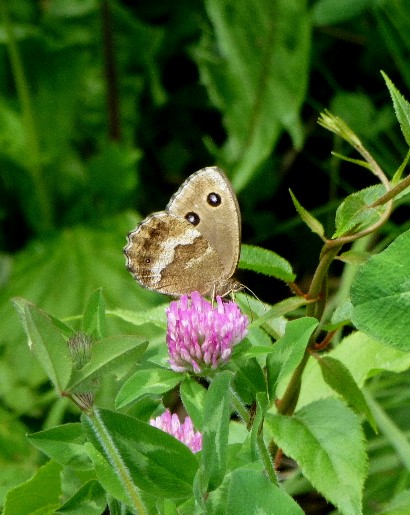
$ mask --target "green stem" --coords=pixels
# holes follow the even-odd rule
[[[310,355],[308,351],[306,351],[301,361],[293,373],[285,392],[281,400],[278,407],[278,412],[284,415],[289,415],[293,414],[295,408],[298,400],[300,391],[301,383],[301,378],[306,365]]]
[[[306,316],[315,316],[319,321],[323,313],[326,300],[326,292],[323,286],[325,280],[327,276],[328,269],[342,247],[341,244],[333,246],[333,241],[331,246],[328,241],[323,247],[320,259],[319,264],[316,270],[309,289],[308,296],[313,299],[321,297],[320,302],[307,305],[306,312]]]
[[[259,431],[258,430],[257,441],[258,450],[259,452],[266,472],[272,484],[278,486],[278,480],[273,463],[271,457],[270,453],[266,447],[263,437],[263,430]]]
[[[318,303],[308,304],[306,310],[306,316],[314,316],[320,321],[323,314],[326,301],[325,293],[323,285],[327,276],[327,273],[330,265],[340,250],[343,245],[335,246],[329,246],[327,242],[322,249],[320,261],[312,280],[308,295],[312,298],[322,297]],[[310,355],[307,349],[301,361],[293,373],[289,383],[278,407],[278,412],[282,414],[291,415],[294,411],[299,397],[301,385],[301,377],[308,361]]]
[[[247,426],[250,422],[250,416],[248,410],[239,397],[236,391],[231,387],[230,388],[231,396],[230,400],[235,410],[238,414],[243,420]]]
[[[137,513],[143,515],[149,515],[140,496],[140,493],[132,480],[130,473],[123,461],[119,452],[109,432],[105,426],[100,416],[98,408],[94,408],[93,415],[88,418],[99,441],[103,447],[106,455],[120,481],[128,495],[132,507],[134,507]]]
[[[387,193],[382,196],[370,205],[369,208],[374,208],[383,205],[389,201],[393,199],[400,193],[410,186],[410,175],[409,175],[395,186],[390,189]]]
[[[26,133],[27,143],[27,153],[29,157],[27,165],[27,169],[30,175],[40,214],[39,213],[40,225],[39,229],[42,233],[52,228],[53,224],[52,219],[53,219],[50,199],[47,194],[47,190],[42,176],[41,163],[40,147],[37,135],[35,120],[28,84],[24,71],[21,56],[17,44],[5,0],[0,0],[0,10],[4,25],[7,37],[7,45],[11,66],[22,111],[22,117]]]

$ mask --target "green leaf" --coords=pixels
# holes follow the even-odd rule
[[[124,482],[116,475],[115,470],[109,462],[91,443],[87,442],[84,446],[84,448],[94,465],[98,480],[106,491],[106,492],[126,505],[130,506],[131,502],[124,485]]]
[[[408,164],[410,157],[410,150],[409,150],[406,155],[403,161],[398,168],[393,177],[391,181],[391,183],[393,186],[397,185],[400,181],[405,170]],[[396,200],[405,194],[408,193],[409,188],[407,188],[395,197]]]
[[[337,306],[337,307],[332,315],[330,323],[327,324],[322,328],[327,331],[333,331],[342,327],[348,324],[351,324],[352,312],[353,307],[352,306],[350,299],[348,299]]]
[[[312,11],[312,15],[315,25],[329,25],[341,23],[347,21],[363,12],[367,7],[371,5],[371,0],[318,0],[314,5]]]
[[[93,292],[88,300],[83,314],[82,327],[83,332],[91,336],[93,336],[99,339],[106,335],[105,306],[104,300],[101,287]]]
[[[356,265],[365,263],[366,262],[370,255],[368,252],[362,251],[350,250],[337,255],[337,259],[345,263]]]
[[[328,356],[323,357],[318,357],[318,362],[324,379],[329,386],[343,397],[354,409],[359,414],[364,415],[375,432],[378,433],[377,424],[362,392],[353,378],[348,368],[336,359]]]
[[[290,264],[283,258],[274,252],[260,247],[241,244],[241,251],[239,268],[249,270],[269,276],[277,278],[287,282],[294,281],[295,277]]]
[[[94,480],[90,480],[84,484],[81,488],[58,509],[58,513],[73,514],[77,514],[86,513],[90,515],[99,515],[104,512],[107,503],[106,498],[106,492],[103,488],[100,483]]]
[[[258,324],[252,325],[249,329],[247,339],[253,343],[264,341],[271,343],[271,336],[276,339],[283,335],[287,320],[284,316],[279,316],[275,317],[273,316],[266,320],[261,324],[264,330],[262,331],[258,326]],[[259,300],[252,296],[240,292],[235,295],[235,300],[241,309],[249,318],[249,319],[254,321],[268,312],[272,306]]]
[[[38,513],[44,515],[53,515],[60,504],[61,488],[60,474],[61,470],[61,466],[54,462],[50,461],[38,469],[35,475],[28,481],[14,488],[7,494],[4,508],[3,515],[25,515],[33,513]]]
[[[218,159],[226,169],[234,169],[233,182],[235,189],[241,190],[249,182],[253,173],[270,155],[284,128],[290,132],[294,145],[300,147],[303,140],[303,133],[300,121],[300,110],[306,95],[308,78],[311,26],[305,0],[279,0],[274,2],[254,0],[240,0],[235,2],[234,10],[228,0],[206,0],[205,7],[214,29],[215,37],[208,31],[204,31],[200,44],[194,51],[194,56],[198,64],[202,83],[206,86],[212,102],[222,113],[228,139],[222,150],[222,156]],[[277,62],[286,62],[286,66],[278,67]],[[255,59],[256,54],[261,58]]]
[[[384,72],[381,72],[384,79],[389,90],[392,99],[395,112],[401,128],[401,130],[407,144],[410,146],[410,106],[409,102],[405,99],[389,78]]]
[[[29,341],[29,346],[42,366],[55,387],[59,392],[63,392],[68,384],[72,370],[72,361],[67,343],[57,328],[46,313],[29,302],[25,301],[24,306],[24,319],[23,326],[25,327]]]
[[[270,376],[270,380],[278,384],[291,374],[301,361],[305,352],[311,336],[318,324],[318,322],[315,318],[305,317],[300,318],[289,322],[286,327],[284,336],[275,342],[271,348],[267,358],[269,363],[268,367],[272,370],[273,362],[280,364],[280,371],[277,377]],[[274,384],[270,384],[268,388],[271,393],[275,391]]]
[[[150,323],[157,327],[165,329],[167,325],[166,320],[166,315],[165,313],[166,309],[169,305],[169,303],[165,303],[148,310],[131,311],[119,309],[108,311],[107,313],[120,319],[130,323],[138,327],[139,326]]]
[[[108,371],[112,373],[117,373],[121,376],[123,374],[122,370],[125,366],[127,370],[140,360],[148,345],[148,342],[137,336],[131,335],[120,335],[108,337],[94,342],[91,351],[91,360],[79,370],[75,370],[69,383],[66,387],[68,391],[76,388],[79,384],[102,376],[104,372]]]
[[[28,302],[25,298],[15,297],[12,300],[13,305],[17,311],[21,322],[26,333],[26,335],[28,330],[24,312],[25,314],[25,307]],[[63,335],[67,338],[71,337],[74,333],[73,329],[64,323],[59,319],[49,313],[46,314],[52,322],[60,331]]]
[[[340,361],[348,368],[354,380],[361,389],[364,385],[366,380],[383,370],[395,372],[401,372],[410,368],[410,353],[401,351],[397,349],[387,346],[360,332],[355,332],[342,340],[336,348],[330,351],[327,355]],[[316,360],[310,359],[307,365],[302,378],[302,384],[298,407],[302,407],[316,400],[328,397],[335,396],[334,392],[324,380],[318,364]]]
[[[266,386],[264,372],[261,366],[256,359],[252,358],[250,359],[246,354],[244,359],[235,360],[235,376],[233,380],[233,388],[245,404],[249,404],[253,403],[258,392],[266,392]]]
[[[272,484],[262,470],[256,470],[250,467],[243,467],[232,472],[227,495],[227,503],[225,513],[231,515],[267,514],[272,515],[303,515],[303,511],[297,503],[282,489]]]
[[[338,508],[344,515],[356,515],[362,511],[362,493],[367,466],[363,434],[358,416],[356,415],[340,401],[333,399],[324,399],[308,405],[295,413],[292,417],[281,415],[266,414],[265,423],[272,434],[275,441],[285,454],[297,461],[304,475],[321,494]]]
[[[313,232],[317,234],[322,238],[324,237],[324,230],[323,225],[306,210],[299,202],[291,190],[289,190],[293,203],[300,217],[311,230]]]
[[[232,372],[225,371],[218,374],[212,382],[206,394],[203,418],[203,441],[202,446],[203,488],[207,491],[211,491],[217,488],[222,481],[225,473],[227,459],[229,424],[229,415],[230,417],[229,404],[230,397],[229,388],[229,384],[232,378]]]
[[[408,472],[410,471],[410,443],[406,431],[399,427],[391,417],[386,412],[380,404],[373,398],[369,392],[365,389],[364,394],[373,414],[381,433],[395,450],[395,451]]]
[[[387,345],[404,350],[410,350],[410,300],[410,229],[398,237],[382,252],[370,258],[368,262],[360,267],[351,289],[351,299],[353,306],[352,319],[357,328]]]
[[[269,396],[272,398],[276,396],[276,386],[291,374],[301,361],[312,334],[319,322],[314,318],[306,317],[302,317],[295,320],[289,321],[286,326],[284,335],[276,341],[274,345],[256,346],[250,347],[245,353],[245,357],[256,357],[266,355],[267,376]]]
[[[311,301],[306,299],[302,297],[294,297],[296,296],[283,300],[276,304],[270,309],[258,318],[252,321],[249,327],[255,327],[259,326],[272,319],[277,318],[293,311],[311,302]]]
[[[207,390],[190,376],[186,376],[182,382],[180,388],[180,394],[182,402],[196,429],[202,432],[203,426],[203,414]]]
[[[28,438],[32,444],[58,463],[62,465],[66,465],[76,469],[88,470],[91,466],[90,461],[84,449],[84,444],[86,440],[80,423],[68,423],[63,425],[54,427],[40,432],[30,434]]]
[[[124,407],[145,395],[160,395],[172,389],[181,381],[183,376],[179,373],[163,368],[158,367],[154,368],[144,369],[136,371],[124,384],[117,395],[116,402],[116,407],[119,409]]]
[[[403,490],[394,495],[392,499],[384,505],[380,513],[382,515],[407,515],[410,511],[410,491],[409,489]]]
[[[161,497],[180,498],[189,496],[192,492],[193,480],[198,468],[198,461],[192,452],[183,444],[172,436],[158,429],[129,416],[107,410],[101,410],[92,417],[82,416],[83,427],[88,438],[95,447],[109,462],[118,477],[128,476],[126,481],[130,481],[142,490]]]
[[[252,421],[249,440],[252,461],[258,461],[261,459],[264,464],[267,459],[269,469],[275,474],[271,456],[266,447],[263,437],[263,426],[265,415],[269,407],[269,402],[267,394],[264,391],[257,394],[255,403],[256,409]]]
[[[9,342],[12,348],[19,346],[23,331],[16,319],[10,299],[17,296],[29,298],[31,302],[39,304],[44,311],[58,317],[82,314],[84,307],[84,300],[94,290],[101,287],[109,304],[136,311],[144,310],[162,300],[159,295],[139,287],[126,270],[121,249],[125,242],[125,235],[135,224],[135,216],[123,216],[108,221],[106,229],[91,227],[76,226],[54,233],[48,239],[35,239],[25,248],[14,255],[12,269],[6,285],[0,291],[0,340]],[[113,322],[110,318],[107,322],[112,329]],[[63,329],[62,334],[69,336]],[[61,329],[61,325],[55,325]]]
[[[11,108],[11,104],[3,98],[0,101],[0,125],[1,129],[0,148],[1,155],[5,156],[17,165],[25,168],[30,161],[27,143],[27,134],[23,127],[22,115]]]
[[[378,221],[387,208],[385,205],[374,208],[368,208],[371,204],[383,195],[386,191],[383,185],[375,185],[349,195],[342,203],[337,210],[335,219],[336,231],[331,238],[337,238],[350,232],[358,232],[369,227]]]

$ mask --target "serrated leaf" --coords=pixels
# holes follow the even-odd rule
[[[383,213],[387,209],[386,205],[380,206],[373,208],[368,207],[385,193],[386,191],[383,185],[377,185],[361,190],[350,195],[344,200],[337,210],[335,219],[336,231],[331,238],[337,238],[352,231],[358,232],[369,227],[378,221]]]
[[[295,277],[296,277],[289,262],[274,252],[260,247],[242,244],[241,249],[239,268],[249,270],[269,276],[277,278],[287,282],[294,281]]]
[[[102,375],[106,370],[115,373],[125,365],[127,369],[131,368],[133,364],[137,364],[148,346],[148,342],[144,339],[140,337],[132,335],[118,335],[105,338],[94,342],[91,349],[91,360],[79,370],[75,370],[71,379],[66,388],[69,391],[75,388],[81,383],[85,381],[89,381]]]
[[[292,191],[289,190],[293,203],[300,217],[311,230],[313,232],[317,234],[322,238],[324,237],[324,229],[322,224],[302,206],[296,198]]]
[[[390,93],[392,99],[395,112],[401,128],[401,130],[407,144],[410,146],[410,106],[409,102],[405,99],[386,74],[382,71],[381,73],[385,81]]]
[[[40,432],[30,434],[28,437],[32,444],[58,463],[62,465],[67,465],[76,469],[89,469],[91,464],[84,450],[85,437],[80,423],[69,423],[63,425],[54,427]]]
[[[265,423],[272,434],[275,441],[285,454],[297,461],[304,475],[321,494],[332,503],[345,515],[356,515],[362,511],[362,493],[367,467],[364,443],[364,437],[358,416],[341,402],[335,399],[326,399],[309,404],[291,416],[266,414]]]
[[[375,432],[376,434],[378,431],[377,426],[372,413],[361,390],[360,389],[353,378],[348,368],[339,361],[338,360],[328,356],[318,357],[318,362],[324,379],[329,386],[343,397],[347,403],[351,405],[358,414],[364,415]]]
[[[130,481],[142,490],[161,497],[178,498],[189,496],[192,492],[193,481],[198,468],[198,462],[195,456],[185,445],[169,434],[129,416],[102,409],[93,417],[82,416],[83,427],[88,438],[95,447],[109,462],[118,477],[122,477],[124,473],[128,475]]]
[[[409,150],[406,155],[406,156],[395,173],[391,181],[391,183],[393,186],[397,185],[400,181],[405,170],[408,164],[410,157],[410,150]],[[395,197],[397,199],[404,195],[404,194],[408,193],[408,188],[405,189],[407,190],[405,190]]]
[[[382,252],[370,258],[368,262],[360,267],[351,289],[351,299],[353,306],[352,320],[357,328],[387,345],[404,350],[410,350],[410,300],[410,229],[398,237]]]
[[[26,300],[24,303],[24,326],[31,344],[30,347],[33,352],[57,390],[62,393],[69,381],[73,367],[68,345],[61,333],[53,323],[47,314]],[[20,300],[20,307],[22,306]]]
[[[182,380],[183,376],[180,374],[168,369],[157,367],[155,368],[144,369],[136,371],[124,384],[117,395],[116,402],[116,407],[119,409],[135,401],[142,396],[147,395],[160,395],[172,389]]]

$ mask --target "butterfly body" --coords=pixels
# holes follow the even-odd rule
[[[171,198],[165,210],[148,216],[137,228],[128,234],[128,243],[124,250],[126,257],[127,268],[141,285],[149,289],[173,296],[178,296],[198,290],[203,296],[225,295],[232,291],[238,291],[242,285],[232,277],[239,261],[241,223],[238,203],[234,192],[225,174],[218,167],[206,167],[191,175]]]

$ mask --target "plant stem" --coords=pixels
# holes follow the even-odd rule
[[[310,355],[308,351],[306,351],[301,361],[293,373],[285,392],[278,406],[278,412],[284,415],[292,415],[296,406],[300,391],[301,383],[301,378],[306,365]]]
[[[117,448],[109,432],[105,426],[100,416],[98,408],[94,408],[93,415],[88,417],[92,428],[96,436],[103,447],[105,454],[113,468],[129,498],[131,504],[135,509],[137,514],[144,515],[149,515],[148,514],[141,498],[139,491],[133,482],[129,471],[125,465]]]
[[[409,175],[393,187],[385,194],[379,198],[368,207],[372,208],[383,205],[389,201],[393,199],[400,193],[410,186],[410,175]]]
[[[231,391],[230,401],[238,415],[242,418],[246,425],[248,425],[250,421],[250,416],[248,411],[235,390],[230,385],[230,393]]]
[[[326,293],[323,286],[326,279],[328,270],[330,265],[340,250],[342,245],[335,246],[325,243],[321,253],[320,261],[313,278],[308,294],[312,298],[317,298],[321,297],[318,303],[308,304],[306,310],[306,316],[314,316],[320,321],[323,314],[326,301]],[[295,408],[299,397],[302,375],[308,361],[310,355],[307,348],[303,357],[293,374],[278,407],[278,412],[282,414],[289,415],[293,414]]]
[[[41,233],[50,230],[53,226],[53,222],[52,207],[42,175],[40,147],[37,134],[34,114],[31,101],[27,79],[25,75],[21,57],[15,37],[7,6],[5,0],[0,0],[0,10],[4,25],[7,37],[7,46],[20,104],[22,111],[22,117],[27,139],[27,153],[29,157],[27,164],[27,170],[30,175],[39,210],[39,225],[38,229]]]
[[[259,430],[257,437],[257,442],[258,450],[264,465],[265,470],[272,484],[278,486],[278,480],[273,463],[272,462],[271,455],[266,447],[263,437],[263,430]]]
[[[319,264],[314,275],[309,289],[308,296],[313,299],[320,298],[319,302],[307,305],[306,312],[306,316],[315,316],[319,321],[323,313],[326,301],[326,292],[323,286],[325,280],[327,276],[328,269],[342,247],[342,244],[337,245],[333,245],[333,242],[327,242],[323,247],[321,252]]]

